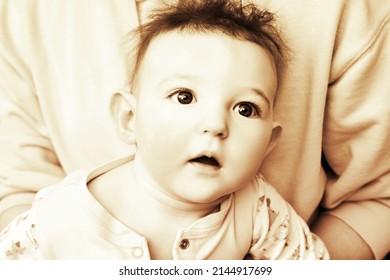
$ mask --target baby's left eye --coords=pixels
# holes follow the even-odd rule
[[[191,90],[183,88],[182,89],[178,89],[173,92],[170,96],[170,98],[176,102],[181,104],[186,105],[193,103],[195,101],[195,97]]]
[[[248,118],[255,118],[260,116],[261,111],[258,106],[250,102],[243,102],[238,104],[232,109],[241,115]]]

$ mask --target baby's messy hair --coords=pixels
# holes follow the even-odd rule
[[[199,33],[219,32],[226,35],[242,40],[250,41],[260,46],[268,52],[273,59],[275,63],[277,75],[279,77],[284,67],[284,57],[287,49],[274,23],[275,19],[274,14],[253,4],[243,4],[242,1],[228,0],[179,0],[173,5],[167,5],[162,9],[156,10],[150,15],[149,19],[146,23],[141,25],[131,33],[132,38],[136,39],[135,47],[133,53],[130,74],[130,85],[132,85],[143,58],[152,40],[161,34],[176,30]]]

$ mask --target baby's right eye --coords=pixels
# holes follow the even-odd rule
[[[181,104],[186,105],[193,103],[195,101],[196,101],[195,97],[191,90],[183,88],[175,90],[174,90],[170,97],[173,101]]]

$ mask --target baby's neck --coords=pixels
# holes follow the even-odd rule
[[[180,216],[190,216],[198,218],[198,219],[219,210],[219,205],[225,198],[220,199],[209,203],[196,203],[188,201],[184,201],[174,197],[168,193],[156,183],[152,180],[150,176],[143,166],[139,161],[135,160],[132,166],[132,172],[134,180],[134,186],[131,186],[140,196],[145,198],[150,203],[149,206],[159,209],[169,215]]]

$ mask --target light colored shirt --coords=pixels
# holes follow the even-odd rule
[[[145,238],[115,219],[88,191],[87,183],[102,174],[133,159],[133,155],[109,163],[89,172],[81,171],[68,176],[63,182],[41,190],[35,199],[32,209],[21,215],[7,228],[0,235],[0,259],[149,259],[148,242]],[[219,211],[208,215],[177,232],[172,251],[172,259],[243,259],[247,258],[258,259],[328,259],[329,256],[321,240],[309,231],[308,227],[292,208],[263,178],[259,177],[253,180],[252,184],[230,195],[221,203]],[[129,213],[135,215],[143,215],[140,213]]]

